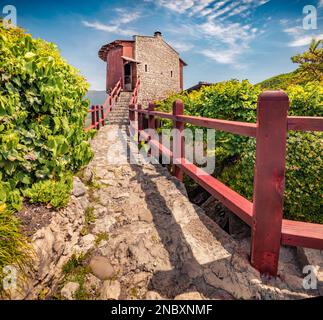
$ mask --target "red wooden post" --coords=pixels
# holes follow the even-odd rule
[[[254,182],[253,217],[252,230],[251,259],[252,265],[263,274],[268,274],[273,276],[277,276],[279,255],[281,240],[281,234],[283,210],[283,201],[285,174],[286,139],[287,129],[287,114],[289,106],[289,100],[287,95],[281,91],[268,91],[263,93],[259,96],[257,114],[256,155]]]
[[[91,122],[92,128],[95,128],[95,107],[93,104],[91,107],[91,112],[92,110],[91,115]]]
[[[183,173],[182,169],[177,166],[176,164],[180,164],[181,160],[184,156],[184,124],[185,123],[174,120],[174,126],[173,149],[173,163],[174,161],[173,174],[174,176],[181,181],[183,181]],[[178,100],[173,103],[173,116],[177,116],[185,114],[184,113],[184,106],[181,100]]]
[[[95,111],[96,115],[96,129],[99,129],[100,127],[100,117],[99,108],[98,104],[95,108],[96,112]]]
[[[138,143],[140,143],[140,133],[143,129],[143,114],[142,114],[138,112],[137,116],[138,122]],[[137,107],[138,110],[142,110],[142,105],[140,104],[138,104]]]
[[[103,127],[105,125],[104,112],[103,105],[100,106],[101,111],[102,125]]]
[[[149,114],[148,119],[148,128],[150,129],[154,129],[155,131],[155,118],[154,116]],[[155,107],[155,104],[153,103],[149,103],[148,108],[149,111],[154,111]]]
[[[129,121],[132,122],[130,121],[135,121],[135,112],[132,110],[136,107],[132,104],[130,104],[129,107]]]
[[[151,130],[155,130],[155,117],[152,115],[148,114],[148,129]],[[148,111],[154,111],[155,107],[155,104],[153,103],[149,103],[148,107]],[[151,146],[148,152],[149,155],[153,154],[152,153]],[[150,138],[149,141],[151,138],[150,136]]]

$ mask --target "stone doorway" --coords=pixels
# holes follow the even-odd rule
[[[124,64],[124,90],[127,91],[132,91],[133,86],[132,75],[132,64],[129,62],[128,62]]]

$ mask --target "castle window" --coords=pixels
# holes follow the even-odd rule
[[[173,77],[173,71],[171,71],[171,77]]]
[[[145,68],[145,72],[148,72],[148,67],[146,63]]]

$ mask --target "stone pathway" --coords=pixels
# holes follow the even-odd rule
[[[307,297],[311,294],[302,290],[302,277],[295,277],[287,281],[285,277],[275,280],[264,279],[249,265],[248,252],[214,222],[204,214],[203,210],[189,202],[184,185],[169,174],[168,170],[160,165],[147,164],[143,165],[130,164],[123,146],[128,145],[126,127],[115,125],[109,125],[100,129],[91,143],[96,156],[86,169],[82,178],[86,183],[97,187],[89,189],[89,205],[95,217],[95,222],[91,223],[90,233],[81,239],[81,243],[87,243],[87,249],[92,249],[89,264],[92,273],[86,278],[86,286],[93,291],[93,299],[250,299],[295,299]]]

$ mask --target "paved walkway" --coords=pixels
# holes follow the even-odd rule
[[[226,299],[255,298],[259,299],[298,298],[306,296],[279,280],[269,283],[260,277],[259,273],[251,267],[248,261],[248,252],[244,250],[199,208],[190,203],[184,185],[170,175],[167,169],[159,165],[136,165],[129,163],[124,146],[129,146],[127,139],[127,130],[125,126],[109,125],[100,129],[91,143],[96,155],[86,170],[86,176],[91,177],[94,186],[90,198],[90,204],[97,219],[91,229],[91,233],[102,239],[93,253],[90,265],[95,276],[88,277],[88,287],[92,287],[101,299],[143,299],[174,299]]]

